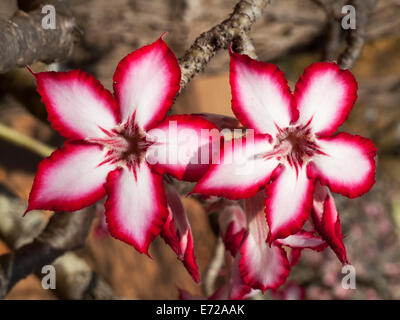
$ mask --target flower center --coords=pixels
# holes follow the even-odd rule
[[[144,159],[147,149],[151,146],[152,142],[148,141],[145,133],[137,126],[128,122],[126,124],[117,127],[110,131],[103,130],[107,137],[99,139],[88,139],[88,142],[96,143],[106,148],[107,152],[105,162],[116,163],[127,166],[134,167]]]
[[[314,154],[319,152],[319,149],[315,141],[314,135],[312,134],[310,129],[306,126],[291,126],[279,131],[277,136],[274,148],[268,155],[278,158],[281,162],[286,163],[290,166],[294,166],[296,170],[308,162],[308,161]]]

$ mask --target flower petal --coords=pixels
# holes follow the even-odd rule
[[[105,196],[104,186],[108,173],[115,168],[108,163],[104,163],[106,153],[98,145],[75,142],[65,143],[63,148],[58,149],[40,163],[38,169],[29,198],[29,203],[27,211],[39,209],[58,211],[73,211],[78,210],[93,204]]]
[[[228,205],[219,215],[219,224],[220,228],[221,236],[223,240],[226,250],[230,251],[233,257],[235,257],[241,245],[246,231],[247,225],[246,215],[242,209],[239,205]]]
[[[249,235],[244,242],[240,250],[241,254],[241,258],[239,263],[239,267],[241,271],[241,276],[244,282],[250,287],[264,291],[268,289],[276,289],[285,282],[289,274],[290,267],[284,250],[280,247],[274,244],[270,247],[264,240],[264,244],[256,243],[254,237]]]
[[[240,252],[241,257],[239,263],[240,275],[244,282],[250,287],[254,289],[259,289],[263,291],[267,289],[276,289],[285,282],[289,274],[290,266],[285,251],[279,246],[273,243],[270,247],[266,242],[268,228],[265,219],[263,197],[259,198],[260,192],[257,196],[251,199],[246,199],[246,211],[248,219],[248,234],[241,247]]]
[[[148,138],[156,142],[149,147],[147,154],[146,159],[159,174],[169,174],[178,179],[189,181],[198,181],[205,173],[212,162],[213,153],[216,149],[219,153],[220,143],[220,136],[219,131],[213,123],[200,117],[189,115],[174,115],[168,117],[156,127],[148,131]]]
[[[293,97],[289,88],[283,72],[275,65],[254,60],[245,55],[230,52],[230,82],[232,94],[232,110],[243,125],[255,129],[257,133],[267,133],[274,136],[278,133],[277,126],[281,128],[287,127],[291,122],[296,120],[298,116]]]
[[[326,138],[318,138],[317,143],[323,153],[314,156],[311,163],[309,163],[307,170],[308,177],[319,178],[322,184],[328,186],[332,191],[352,198],[360,196],[370,190],[375,181],[375,162],[376,148],[371,140],[358,136],[354,136],[346,133],[340,133],[332,137]]]
[[[188,271],[196,282],[200,281],[198,268],[195,257],[191,229],[182,203],[179,195],[173,187],[167,187],[166,191],[169,215],[162,231],[161,236],[171,247],[177,255],[179,260],[181,260]]]
[[[105,137],[105,134],[102,129],[109,130],[115,127],[119,120],[118,115],[118,106],[112,94],[102,86],[100,82],[93,76],[79,70],[64,72],[43,72],[34,74],[37,84],[37,89],[46,107],[48,114],[48,118],[53,128],[66,138],[83,139],[88,137],[93,138]]]
[[[129,168],[123,167],[113,171],[108,176],[106,186],[108,197],[105,204],[106,210],[106,218],[110,233],[114,237],[129,244],[134,246],[139,252],[148,254],[148,248],[153,239],[159,235],[168,216],[168,211],[162,177],[153,173],[149,167],[145,162],[141,162],[139,166],[135,168]]]
[[[347,264],[348,262],[346,251],[343,241],[343,237],[341,231],[341,227],[339,215],[336,208],[334,200],[328,188],[317,183],[314,194],[313,208],[311,212],[312,220],[316,230],[320,235],[329,245],[336,254],[338,258],[343,264]]]
[[[317,251],[321,251],[326,248],[327,244],[324,240],[317,236],[312,232],[302,230],[297,233],[289,236],[283,239],[278,239],[274,242],[280,245],[284,245],[289,247],[293,249],[301,249],[308,248],[313,249]]]
[[[220,163],[211,165],[207,173],[203,176],[195,187],[192,193],[201,193],[205,194],[225,197],[229,199],[248,198],[253,196],[270,180],[271,176],[279,163],[275,158],[267,159],[262,156],[273,149],[268,136],[256,135],[243,138],[234,139],[225,143],[221,156]]]
[[[357,92],[358,86],[356,81],[350,71],[346,70],[341,70],[335,62],[320,62],[312,64],[306,68],[303,74],[296,84],[294,95],[299,113],[299,118],[297,123],[305,125],[311,121],[310,125],[314,133],[321,135],[329,135],[335,132],[344,122],[347,118],[357,98]]]
[[[302,249],[300,249],[292,248],[288,257],[288,258],[290,265],[291,266],[295,266],[299,261],[301,257]]]
[[[307,219],[312,205],[312,197],[314,186],[314,182],[307,177],[305,167],[301,168],[297,171],[290,167],[284,167],[271,184],[267,185],[266,190],[267,197],[266,204],[266,211],[267,219],[270,230],[268,237],[270,243],[275,240],[281,238],[285,238],[301,230],[304,223]]]
[[[121,60],[114,74],[114,90],[121,109],[121,117],[124,123],[132,117],[134,117],[136,123],[143,129],[148,130],[158,122],[163,119],[166,113],[173,103],[176,95],[179,91],[181,74],[179,66],[176,57],[163,40],[160,38],[152,44],[142,47],[131,53]]]

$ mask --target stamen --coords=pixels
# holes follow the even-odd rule
[[[307,126],[292,126],[284,129],[280,130],[276,138],[276,143],[272,151],[257,156],[261,157],[265,159],[270,159],[271,157],[275,157],[282,162],[287,162],[288,165],[292,167],[297,171],[305,165],[313,155],[320,152],[319,148],[315,141],[315,138],[311,132],[310,128]]]
[[[111,163],[113,164],[118,163],[134,168],[140,164],[144,157],[147,150],[152,144],[153,142],[147,140],[146,135],[135,125],[130,122],[128,122],[123,125],[116,128],[110,131],[103,130],[107,137],[101,138],[88,139],[85,141],[100,145],[107,150],[106,157],[102,164],[105,163]]]

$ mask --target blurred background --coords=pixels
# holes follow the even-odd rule
[[[367,42],[360,58],[352,70],[359,84],[359,98],[343,130],[372,139],[378,148],[377,182],[369,193],[360,198],[350,200],[340,196],[336,197],[350,262],[357,270],[357,290],[344,290],[341,285],[341,265],[330,248],[321,253],[305,250],[299,264],[294,267],[290,277],[304,287],[307,299],[400,299],[400,0],[380,0],[371,14],[367,28]],[[163,32],[167,32],[165,40],[179,58],[199,35],[224,20],[232,11],[237,0],[107,0],[69,0],[68,4],[79,27],[79,39],[68,59],[63,62],[49,65],[38,63],[31,66],[36,71],[47,69],[64,70],[79,68],[96,76],[111,91],[113,73],[120,59],[138,47],[155,41]],[[131,299],[177,299],[179,287],[196,294],[202,294],[201,286],[195,284],[170,248],[159,238],[153,243],[150,250],[153,260],[138,253],[131,247],[108,236],[102,228],[102,221],[100,213],[93,226],[85,248],[78,250],[72,260],[79,256],[77,268],[82,261],[107,282],[119,297]],[[315,0],[274,0],[265,10],[264,14],[253,26],[251,36],[259,59],[277,64],[286,74],[292,88],[306,66],[321,59],[330,35],[329,23],[325,11]],[[28,197],[40,157],[22,147],[0,140],[0,254],[9,252],[12,247],[18,246],[18,238],[25,229],[40,228],[53,213],[36,211],[22,226],[18,220],[25,210]],[[47,125],[44,107],[36,91],[33,76],[25,69],[15,68],[0,75],[0,123],[54,147],[62,146],[63,139]],[[210,112],[231,115],[228,75],[228,52],[222,49],[202,73],[198,75],[178,98],[173,108],[173,113]],[[200,202],[192,197],[183,199],[192,227],[197,260],[202,276],[210,260],[216,240],[207,216]],[[15,286],[5,299],[57,299],[63,297],[51,290],[44,290],[38,277],[31,275]],[[14,1],[1,0],[0,5],[0,19],[7,20],[19,13]],[[344,45],[344,35],[339,35],[338,54]],[[20,1],[20,8],[27,5],[27,1]]]

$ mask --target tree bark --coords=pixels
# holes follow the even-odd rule
[[[48,63],[64,60],[70,56],[72,52],[74,43],[77,37],[77,28],[75,20],[66,9],[63,1],[46,1],[49,3],[54,3],[56,11],[56,29],[43,29],[42,24],[42,20],[45,16],[39,8],[29,13],[22,11],[17,11],[14,17],[9,20],[0,20],[0,73],[4,73],[16,67],[21,67],[32,64],[37,61]]]

